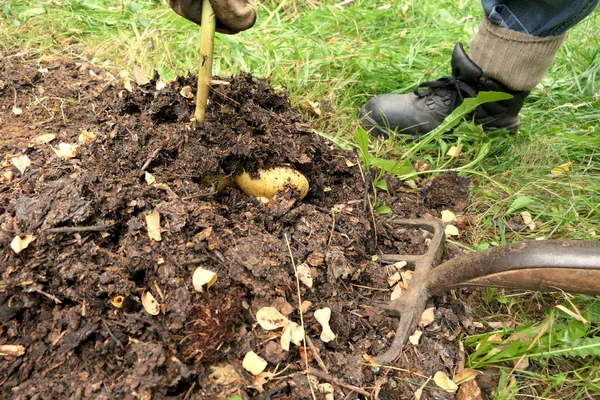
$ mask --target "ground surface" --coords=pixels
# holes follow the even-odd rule
[[[391,180],[383,201],[394,209],[391,215],[374,217],[365,200],[365,176],[354,153],[342,151],[315,134],[299,112],[292,108],[285,92],[274,91],[268,81],[242,76],[214,87],[205,125],[193,130],[189,123],[195,103],[180,94],[187,85],[195,92],[195,77],[180,78],[163,88],[158,76],[127,91],[123,82],[94,66],[70,60],[27,58],[15,54],[0,61],[0,146],[3,178],[0,187],[0,344],[21,345],[26,351],[20,356],[4,356],[0,361],[0,398],[190,398],[223,399],[237,394],[243,398],[311,398],[302,348],[293,345],[288,353],[280,348],[280,330],[266,331],[256,324],[256,311],[270,305],[300,324],[298,291],[292,262],[309,265],[314,282],[312,289],[300,283],[300,300],[313,302],[304,314],[305,329],[315,346],[307,352],[311,367],[326,372],[319,382],[335,379],[386,399],[408,399],[438,370],[454,374],[462,359],[454,339],[470,326],[468,295],[435,297],[435,321],[425,329],[419,345],[408,345],[395,365],[403,370],[374,370],[364,365],[363,354],[375,355],[388,348],[396,323],[366,299],[386,300],[391,292],[386,278],[394,271],[371,260],[374,253],[420,254],[426,249],[427,237],[421,230],[392,231],[386,221],[395,217],[439,218],[441,209],[459,210],[466,205],[468,182],[451,175],[425,182],[416,191]],[[265,205],[232,186],[223,187],[221,177],[241,169],[253,169],[288,164],[307,175],[312,189],[301,203],[288,191]],[[250,349],[269,361],[267,371],[278,375],[255,378],[242,368],[241,361]],[[328,306],[332,311],[332,327],[337,339],[324,344],[312,312]],[[191,277],[197,266],[216,272],[219,278],[206,294],[194,290]],[[161,241],[150,240],[145,217],[152,212],[160,213]],[[160,315],[146,313],[140,298],[148,291],[160,302]],[[34,235],[32,243],[18,255],[9,246],[16,235]],[[453,398],[429,381],[421,398],[425,399]],[[60,158],[55,152],[61,142],[79,145],[75,158]],[[11,158],[25,154],[32,164],[22,173],[12,166]],[[336,397],[365,398],[345,387],[337,387]],[[457,255],[458,249],[446,248],[445,259]],[[316,361],[313,352],[318,351],[322,364]]]

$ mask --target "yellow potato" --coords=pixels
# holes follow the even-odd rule
[[[292,186],[296,188],[300,191],[300,199],[304,198],[308,192],[309,188],[309,183],[305,176],[296,170],[289,167],[277,167],[270,169],[257,171],[258,177],[252,177],[249,173],[245,172],[234,174],[233,179],[238,186],[245,194],[257,197],[271,198],[276,195],[278,191],[284,190],[286,185]]]

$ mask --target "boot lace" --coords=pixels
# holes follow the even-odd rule
[[[414,91],[415,95],[423,98],[441,92],[439,95],[443,98],[449,96],[454,104],[458,98],[459,104],[463,102],[464,98],[477,97],[477,92],[470,86],[453,75],[448,77],[444,77],[434,81],[423,82],[416,87]],[[428,88],[424,90],[419,90],[422,88]]]

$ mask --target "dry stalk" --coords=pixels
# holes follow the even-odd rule
[[[310,368],[308,372],[312,375],[320,379],[331,383],[334,385],[343,387],[350,390],[358,393],[368,398],[370,398],[371,393],[370,393],[364,389],[351,385],[339,380],[327,373],[321,371],[314,368]]]
[[[302,309],[300,306],[302,303],[302,299],[300,289],[300,283],[296,266],[291,249],[289,241],[287,234],[283,236],[285,236],[286,243],[296,278],[297,290],[298,302],[299,306],[298,308],[300,316],[301,325],[305,333],[303,338],[304,346],[304,352],[306,368],[306,373],[308,374],[310,370],[308,363],[308,357],[306,335],[306,331],[303,318],[303,314]],[[316,400],[316,396],[312,385],[309,379],[309,384],[312,396]]]

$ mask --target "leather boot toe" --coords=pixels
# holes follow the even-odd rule
[[[415,138],[424,134],[438,127],[447,115],[447,107],[439,108],[435,103],[411,94],[384,94],[373,97],[361,108],[359,117],[360,117],[362,125],[374,135],[387,137],[392,133],[409,136]]]

